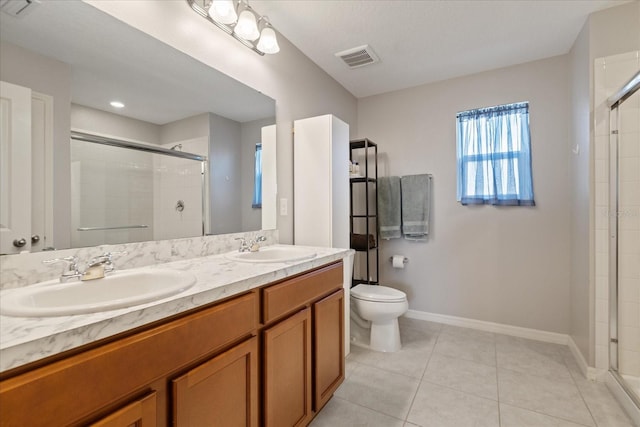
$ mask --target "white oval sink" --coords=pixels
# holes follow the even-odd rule
[[[226,254],[226,258],[236,261],[252,263],[274,263],[291,262],[314,258],[317,254],[312,249],[304,247],[288,246],[266,246],[255,252],[234,252]]]
[[[0,314],[10,316],[33,317],[57,316],[97,312],[132,306],[164,298],[182,292],[195,284],[196,278],[191,273],[160,269],[138,271],[117,271],[101,279],[64,283],[54,280],[6,292],[0,301]]]

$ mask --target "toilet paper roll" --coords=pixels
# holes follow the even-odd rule
[[[392,266],[395,268],[404,269],[405,265],[404,261],[405,259],[406,258],[402,255],[393,255],[392,260]]]

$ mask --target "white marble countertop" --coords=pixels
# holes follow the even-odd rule
[[[195,285],[181,293],[159,300],[131,307],[95,313],[53,317],[18,317],[0,316],[0,373],[49,356],[71,349],[186,311],[326,264],[343,258],[349,254],[352,250],[314,247],[315,258],[288,263],[247,263],[230,260],[225,254],[209,256],[153,265],[141,269],[163,268],[189,272],[196,277]]]

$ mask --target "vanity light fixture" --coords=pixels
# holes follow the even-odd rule
[[[109,103],[112,107],[120,109],[125,107],[125,104],[121,102],[117,101],[113,101]]]
[[[247,0],[186,0],[193,10],[249,48],[260,55],[277,53],[280,49],[277,41],[276,32],[266,16],[259,15],[252,9]]]

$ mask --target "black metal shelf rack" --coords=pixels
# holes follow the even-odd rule
[[[355,158],[354,153],[363,155],[357,157],[364,160],[361,170],[365,175],[357,177],[350,177],[350,232],[353,237],[354,229],[364,230],[366,236],[373,235],[375,239],[375,246],[371,247],[367,244],[367,249],[357,249],[354,264],[359,262],[359,257],[365,256],[366,272],[365,277],[356,277],[355,268],[352,279],[352,286],[363,283],[373,285],[379,284],[379,254],[378,250],[379,240],[377,209],[378,192],[377,188],[378,166],[378,154],[377,145],[371,140],[365,138],[350,141],[350,161],[353,162]],[[363,187],[364,195],[364,213],[354,213],[354,189],[355,185]],[[357,221],[361,223],[356,225]]]

